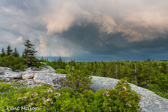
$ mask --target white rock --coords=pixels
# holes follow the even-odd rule
[[[38,84],[47,84],[55,86],[57,85],[53,84],[53,80],[56,78],[66,77],[65,76],[65,74],[61,74],[51,73],[36,73],[34,79],[34,81]]]
[[[22,79],[33,79],[35,75],[35,73],[26,73],[22,75]]]
[[[18,72],[5,72],[5,77],[15,79],[21,79],[22,78],[22,74]]]

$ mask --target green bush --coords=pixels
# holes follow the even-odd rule
[[[90,85],[92,84],[91,79],[92,79],[91,75],[86,72],[76,69],[75,68],[70,66],[66,66],[66,70],[70,73],[66,74],[66,79],[63,79],[63,80],[67,85],[73,89],[74,89],[75,92],[81,92],[87,89],[89,89]]]
[[[11,85],[6,83],[0,83],[0,92],[3,92],[9,90],[11,87]]]
[[[7,56],[3,57],[0,57],[0,66],[5,67],[9,67],[14,71],[21,70],[22,71],[26,69],[28,67],[26,63],[27,63],[25,59],[21,57]]]
[[[66,74],[69,72],[63,69],[56,69],[55,73]]]

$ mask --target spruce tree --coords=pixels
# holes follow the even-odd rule
[[[4,48],[2,48],[1,53],[1,57],[5,57],[6,55]]]
[[[36,61],[35,54],[37,51],[35,51],[33,47],[35,45],[31,44],[30,40],[25,40],[24,44],[25,48],[23,54],[23,55],[26,59],[28,63],[28,66],[31,66],[35,64],[37,60]]]
[[[15,47],[13,54],[12,55],[16,57],[19,57],[19,54],[16,48]]]
[[[12,51],[14,50],[12,50],[10,45],[9,44],[6,51],[6,55],[9,55],[7,56],[12,55]]]

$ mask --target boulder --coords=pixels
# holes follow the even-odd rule
[[[61,74],[51,73],[35,73],[34,81],[38,84],[47,84],[57,87],[61,86],[59,85],[55,84],[54,85],[53,80],[57,78],[65,77],[65,74]]]
[[[144,88],[136,86],[137,85],[131,84],[129,83],[131,87],[131,89],[135,91],[136,92],[141,95],[141,99],[140,103],[139,103],[142,108],[143,111],[148,112],[168,112],[168,99],[163,98],[157,95],[153,92]],[[109,89],[115,86],[116,84],[119,80],[111,78],[102,77],[96,76],[92,76],[92,82],[93,82],[90,88],[93,90],[97,91],[103,89]]]
[[[21,79],[22,78],[22,74],[19,72],[5,72],[5,77],[13,79]]]
[[[31,73],[27,72],[29,73],[25,73],[23,74],[22,72],[23,76],[22,74],[22,79],[33,79],[35,75],[35,73]]]

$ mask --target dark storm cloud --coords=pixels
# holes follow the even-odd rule
[[[12,44],[16,48],[18,45],[20,52],[23,47],[23,41],[26,39],[30,39],[35,45],[37,51],[38,49],[38,55],[49,56],[67,56],[87,54],[106,55],[110,55],[126,57],[133,56],[137,57],[141,57],[166,56],[166,52],[168,49],[167,43],[168,39],[168,12],[167,14],[168,6],[168,1],[164,0],[160,1],[156,0],[133,0],[97,0],[93,1],[75,0],[25,0],[27,1],[19,0],[0,0],[0,36],[1,34],[0,49],[8,44]]]
[[[146,40],[138,42],[130,42],[123,37],[122,34],[123,33],[109,34],[99,32],[99,30],[96,24],[88,24],[87,26],[83,26],[83,27],[76,25],[72,26],[69,30],[58,35],[61,37],[69,41],[74,43],[78,46],[82,46],[85,50],[91,52],[89,53],[95,54],[102,55],[100,54],[109,55],[130,56],[134,55],[135,57],[138,56],[142,57],[146,56],[147,57],[152,57],[150,56],[161,54],[168,50],[168,43],[167,45],[168,40],[168,36],[165,38],[160,38],[146,41]],[[164,36],[162,35],[157,35],[160,36]]]

